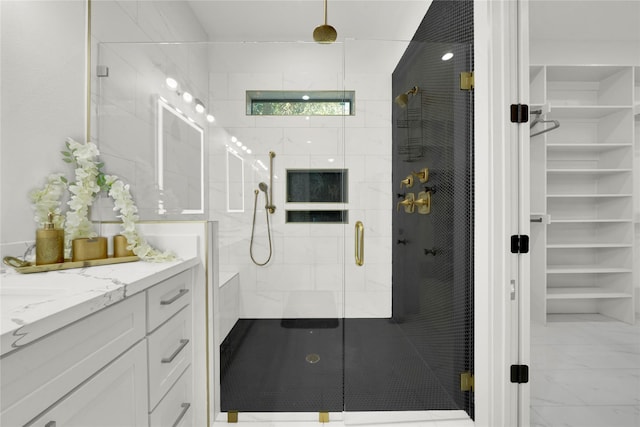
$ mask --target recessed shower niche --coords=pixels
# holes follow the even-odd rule
[[[286,183],[286,203],[308,203],[331,204],[348,202],[348,169],[288,169]],[[286,223],[348,223],[348,210],[326,209],[326,204],[323,208],[286,210]]]

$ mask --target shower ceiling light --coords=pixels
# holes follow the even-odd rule
[[[166,83],[169,88],[172,89],[176,89],[178,85],[177,81],[173,78],[171,77],[167,77],[166,79]]]
[[[315,42],[326,44],[333,43],[337,38],[337,32],[335,28],[327,24],[327,0],[324,0],[324,24],[319,26],[314,29],[313,34],[313,38]]]
[[[200,100],[196,98],[195,101],[195,109],[198,113],[202,114],[203,112],[204,114],[205,108],[204,104]]]

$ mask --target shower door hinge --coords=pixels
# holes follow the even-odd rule
[[[513,123],[527,123],[529,119],[529,106],[526,104],[511,104],[510,109],[510,121]]]
[[[230,423],[238,423],[238,411],[232,410],[227,412],[227,422]]]
[[[104,65],[99,65],[97,66],[96,67],[96,76],[99,77],[109,77],[109,67]]]
[[[460,387],[461,391],[474,391],[474,376],[470,373],[472,372],[464,372],[460,374]]]
[[[320,411],[319,414],[319,423],[329,423],[330,421],[329,416],[329,412],[327,411]]]
[[[510,372],[510,379],[511,383],[517,383],[519,384],[528,383],[529,379],[529,369],[528,365],[511,365]]]
[[[511,253],[521,254],[529,253],[529,235],[511,235]]]
[[[474,73],[472,72],[461,72],[460,75],[460,90],[472,90],[474,87]]]

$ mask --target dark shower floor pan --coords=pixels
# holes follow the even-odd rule
[[[410,340],[397,325],[386,319],[240,319],[221,345],[221,411],[259,412],[376,411],[431,410],[458,409]]]

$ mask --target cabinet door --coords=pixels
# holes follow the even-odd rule
[[[38,427],[105,427],[124,426],[131,427],[148,425],[147,385],[146,364],[146,342],[143,340],[54,406],[31,424]]]

